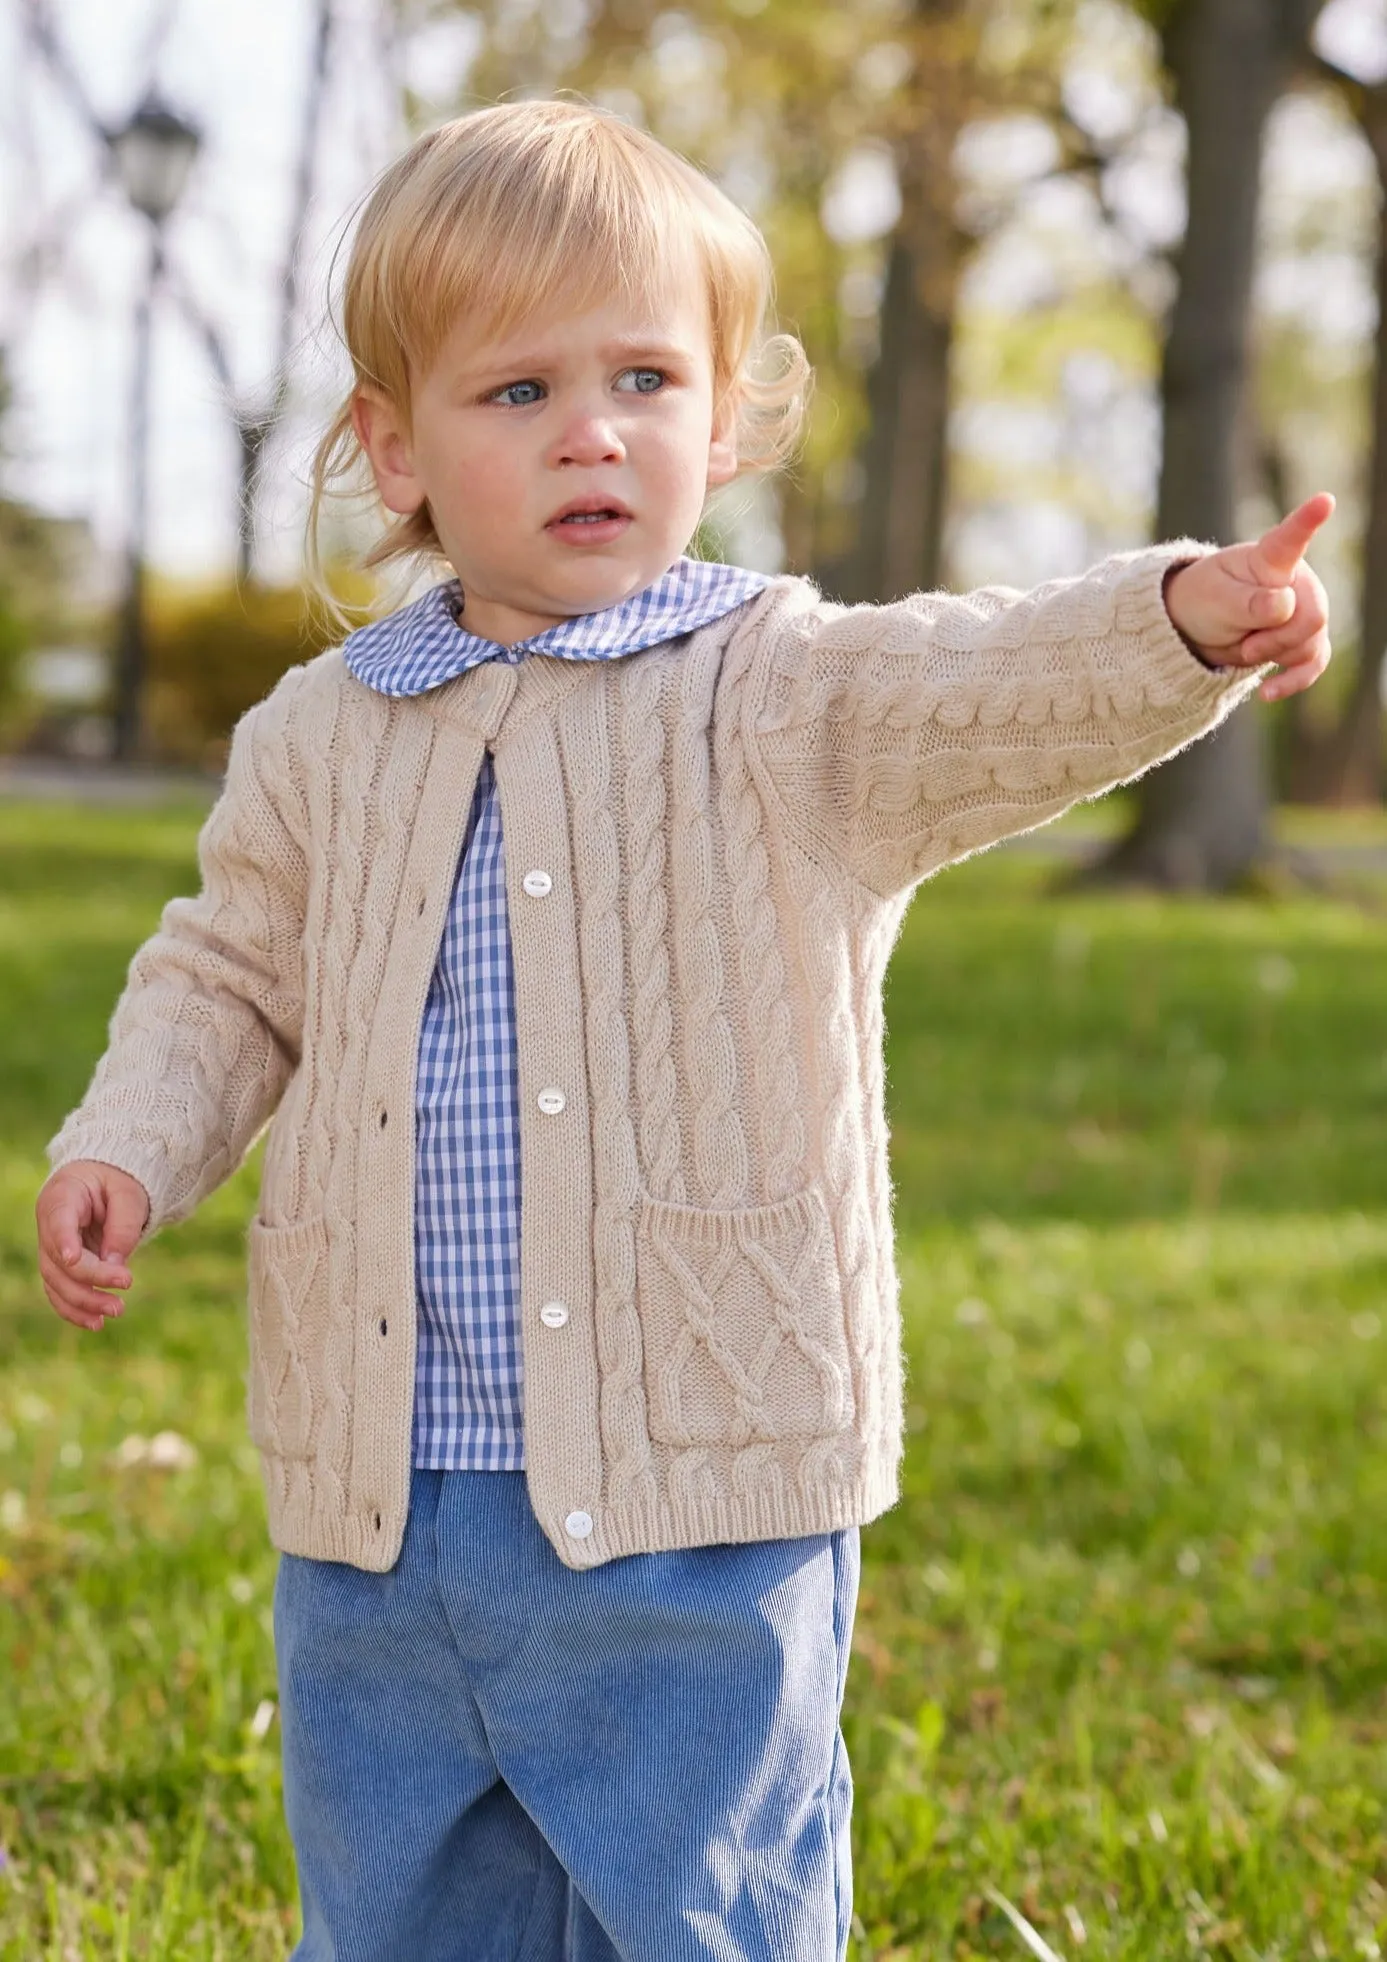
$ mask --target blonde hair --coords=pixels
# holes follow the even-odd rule
[[[766,332],[773,281],[768,249],[755,223],[700,171],[645,132],[586,103],[529,99],[492,107],[446,123],[421,137],[381,175],[362,212],[343,281],[340,331],[353,363],[354,383],[314,453],[306,544],[310,579],[325,603],[335,611],[320,555],[319,522],[329,496],[360,494],[370,482],[350,413],[357,391],[369,385],[408,410],[411,378],[424,372],[459,319],[475,325],[479,341],[504,336],[545,309],[581,312],[618,292],[644,296],[666,288],[680,252],[691,251],[707,282],[716,412],[732,405],[739,471],[770,471],[787,460],[799,432],[812,376],[798,339]],[[360,562],[367,568],[443,555],[428,508],[394,520]]]

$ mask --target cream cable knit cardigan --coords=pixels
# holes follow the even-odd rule
[[[492,749],[503,815],[516,985],[521,1107],[523,1335],[527,1477],[536,1517],[564,1561],[578,1568],[637,1551],[804,1534],[869,1520],[895,1498],[901,1427],[901,1374],[883,1097],[881,981],[912,887],[937,868],[1137,773],[1216,724],[1257,677],[1202,669],[1171,628],[1161,594],[1165,569],[1208,549],[1188,542],[1111,559],[1081,579],[844,609],[792,577],[692,637],[609,663],[485,664],[420,697],[391,701],[354,680],[337,649],[293,670],[237,726],[223,792],[200,835],[201,895],[173,900],[134,961],[88,1094],[49,1147],[51,1164],[104,1159],[140,1179],[152,1198],[146,1235],[183,1216],[235,1169],[270,1118],[258,1215],[250,1228],[249,1428],[262,1456],[272,1534],[280,1549],[385,1571],[400,1551],[409,1490],[414,1359],[414,1073],[418,1032],[481,756]]]

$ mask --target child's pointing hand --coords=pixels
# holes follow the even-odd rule
[[[1166,580],[1165,601],[1172,622],[1211,665],[1256,666],[1275,661],[1281,671],[1263,684],[1258,694],[1265,701],[1279,700],[1308,688],[1323,672],[1331,656],[1325,587],[1302,557],[1314,535],[1334,511],[1335,499],[1325,492],[1307,500],[1254,543],[1225,548],[1176,570]]]

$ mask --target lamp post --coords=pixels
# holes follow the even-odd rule
[[[124,582],[116,637],[114,755],[121,763],[136,760],[142,748],[142,700],[146,663],[144,597],[147,518],[150,353],[153,303],[164,269],[164,226],[182,192],[202,139],[198,127],[174,113],[151,93],[122,128],[107,133],[107,141],[118,179],[133,207],[150,223],[147,271],[136,309],[129,437],[129,493]]]

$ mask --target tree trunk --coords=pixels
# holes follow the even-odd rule
[[[942,532],[946,490],[949,366],[953,329],[952,289],[939,300],[921,274],[903,228],[892,242],[881,312],[879,354],[868,381],[869,428],[862,452],[864,483],[854,543],[842,557],[821,567],[819,582],[847,601],[882,601],[937,587],[941,576]]]
[[[1375,342],[1371,453],[1363,555],[1358,656],[1343,710],[1318,760],[1310,793],[1324,802],[1340,805],[1376,803],[1381,800],[1383,756],[1381,676],[1387,649],[1387,89],[1364,89],[1359,102],[1360,121],[1372,148],[1380,182],[1376,275],[1378,314]]]
[[[835,562],[815,567],[821,584],[851,601],[885,601],[940,585],[947,477],[950,370],[955,314],[961,271],[974,241],[958,227],[954,150],[961,127],[986,107],[986,91],[980,94],[979,39],[983,11],[964,0],[911,0],[907,13],[917,45],[914,67],[897,108],[892,137],[902,211],[890,247],[880,317],[878,354],[867,384],[869,425],[859,453],[864,485],[851,544]]]
[[[1179,0],[1165,30],[1162,49],[1188,133],[1188,226],[1180,258],[1180,288],[1164,353],[1161,387],[1165,431],[1156,528],[1161,539],[1186,535],[1223,544],[1234,541],[1236,435],[1245,391],[1262,145],[1267,115],[1285,81],[1291,59],[1303,46],[1319,0]],[[1172,887],[1222,890],[1246,875],[1264,851],[1269,793],[1261,726],[1246,706],[1209,738],[1142,780],[1136,824],[1099,869],[1102,876]]]
[[[294,177],[286,253],[280,278],[275,359],[268,391],[260,405],[243,405],[235,411],[238,440],[238,583],[243,583],[253,577],[265,453],[287,408],[307,223],[312,199],[318,138],[327,83],[334,21],[333,0],[316,0],[309,70],[302,103],[299,148]]]

